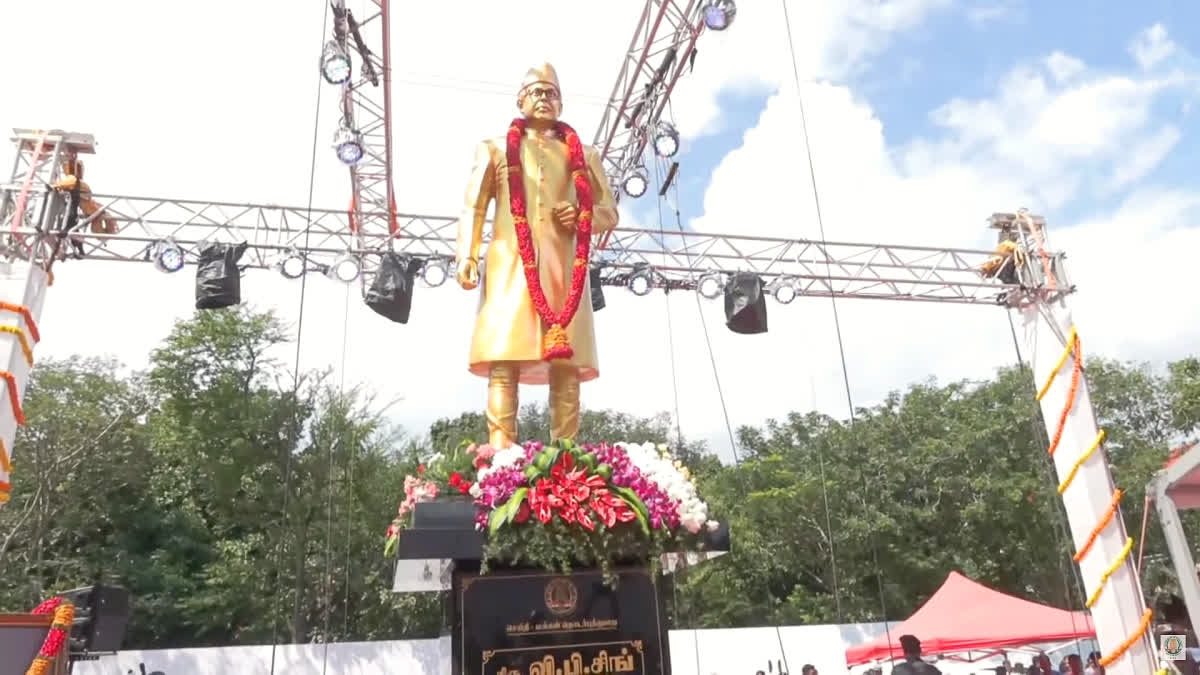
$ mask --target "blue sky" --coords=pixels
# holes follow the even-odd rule
[[[1194,62],[1195,45],[1200,44],[1200,3],[1165,0],[1138,2],[988,0],[973,2],[929,14],[917,28],[895,33],[888,49],[840,81],[871,107],[883,124],[888,147],[895,150],[917,140],[939,140],[946,132],[931,120],[931,113],[953,98],[977,99],[993,97],[1002,79],[1016,67],[1035,65],[1055,50],[1085,61],[1090,69],[1108,74],[1137,73],[1138,65],[1128,49],[1135,32],[1157,23],[1165,26],[1171,38],[1186,54],[1174,57]],[[722,113],[720,131],[686,145],[678,158],[683,168],[682,205],[685,220],[701,212],[709,175],[725,156],[740,145],[744,133],[757,124],[771,91],[752,92],[722,93],[718,98]],[[1200,135],[1188,132],[1197,128],[1195,111],[1189,107],[1186,93],[1166,94],[1153,104],[1153,116],[1160,121],[1173,121],[1183,131],[1182,138],[1161,163],[1141,179],[1168,187],[1189,188],[1196,186],[1196,167],[1200,166]],[[1054,212],[1058,219],[1077,220],[1098,209],[1114,209],[1136,184],[1123,190],[1071,199]],[[632,209],[639,219],[653,227],[657,219],[651,192]],[[810,125],[810,134],[822,133]],[[827,235],[836,240],[836,230]]]

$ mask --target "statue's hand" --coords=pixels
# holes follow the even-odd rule
[[[469,258],[458,261],[456,269],[456,279],[460,286],[465,290],[473,290],[478,286],[479,280],[479,275],[478,264],[476,260]]]
[[[576,227],[578,215],[576,208],[568,202],[563,201],[558,203],[552,211],[552,216],[555,223],[560,227],[567,229],[573,229]]]

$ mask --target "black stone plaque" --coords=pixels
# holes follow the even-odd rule
[[[606,586],[599,570],[582,570],[564,576],[535,571],[494,571],[484,575],[467,571],[455,571],[453,578],[452,655],[453,675],[670,675],[669,651],[661,595],[655,579],[647,568],[619,568],[617,588]]]

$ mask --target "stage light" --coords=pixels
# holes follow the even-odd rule
[[[327,82],[334,85],[344,84],[350,80],[352,71],[350,58],[335,40],[328,41],[322,51],[320,66],[322,75]]]
[[[450,274],[447,261],[444,258],[436,257],[427,259],[424,263],[421,273],[421,279],[424,284],[431,288],[440,286],[445,283]]]
[[[349,166],[355,165],[365,156],[360,133],[348,127],[343,124],[336,133],[334,139],[334,147],[340,161]]]
[[[173,239],[169,237],[154,244],[154,266],[159,272],[172,273],[180,271],[185,266],[185,258],[183,249]]]
[[[648,180],[646,176],[646,172],[644,168],[639,167],[632,170],[625,178],[622,184],[623,191],[631,198],[639,198],[646,192],[648,185]]]
[[[276,264],[276,267],[282,276],[288,279],[296,279],[302,276],[307,270],[307,262],[304,256],[297,250],[293,248],[287,251]]]
[[[653,137],[653,145],[655,152],[659,157],[666,158],[672,157],[678,152],[679,146],[679,135],[675,128],[669,122],[659,121]]]
[[[721,274],[714,272],[709,272],[700,277],[697,283],[697,292],[703,297],[710,300],[715,299],[723,292],[725,281]]]
[[[361,270],[359,261],[348,253],[341,256],[325,269],[325,274],[331,279],[347,283],[353,282],[359,275]]]
[[[633,272],[628,277],[627,284],[630,291],[637,296],[646,296],[653,288],[653,280],[652,271],[647,263],[635,263]]]
[[[797,296],[797,291],[794,278],[784,276],[779,276],[768,285],[768,289],[778,302],[786,305],[793,301]]]
[[[703,9],[704,23],[707,28],[714,31],[722,31],[729,27],[733,21],[736,14],[736,6],[734,0],[709,0]]]

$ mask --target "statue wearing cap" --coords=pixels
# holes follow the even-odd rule
[[[529,69],[516,96],[521,116],[512,122],[507,136],[486,140],[478,145],[457,235],[456,280],[467,291],[483,285],[469,356],[469,371],[488,380],[487,418],[490,444],[499,450],[517,441],[518,384],[548,384],[552,439],[575,439],[580,421],[579,384],[599,376],[587,263],[589,237],[615,228],[618,218],[614,199],[597,150],[581,144],[575,131],[559,120],[563,103],[557,75],[550,63]],[[492,236],[482,266],[478,257],[490,202],[496,202]]]

